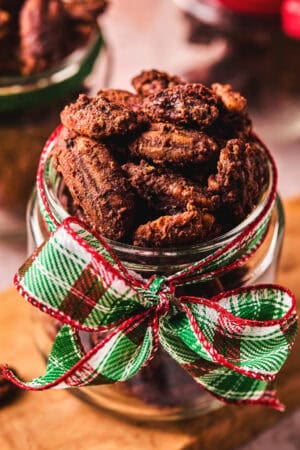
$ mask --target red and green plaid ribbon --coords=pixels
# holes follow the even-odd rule
[[[62,327],[58,333],[49,356],[45,374],[28,382],[20,381],[15,374],[6,367],[2,368],[4,376],[24,389],[37,390],[87,386],[125,381],[132,377],[154,356],[159,344],[204,388],[222,401],[240,404],[262,404],[281,410],[282,406],[273,387],[273,381],[288,357],[295,339],[297,328],[297,319],[294,296],[285,288],[274,285],[262,285],[246,287],[223,293],[209,299],[201,297],[176,297],[176,287],[206,281],[245,263],[263,242],[269,223],[276,196],[276,169],[271,159],[273,187],[267,202],[255,219],[234,239],[207,257],[170,276],[154,276],[147,280],[126,269],[103,238],[90,232],[86,224],[73,217],[68,217],[60,225],[50,209],[43,190],[43,179],[51,174],[49,169],[51,162],[48,156],[57,135],[53,134],[42,155],[38,181],[39,198],[47,226],[52,232],[48,240],[41,245],[20,270],[15,279],[16,286],[25,299],[41,310],[61,322]],[[87,332],[106,331],[106,337],[88,352],[85,348],[82,330]]]

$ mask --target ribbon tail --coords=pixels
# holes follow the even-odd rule
[[[184,363],[181,365],[193,378],[203,388],[220,401],[227,404],[248,405],[255,405],[266,406],[279,411],[284,411],[285,407],[280,401],[277,396],[277,392],[274,388],[272,383],[255,379],[242,375],[224,367],[218,366],[208,363],[204,360],[198,360],[196,364]]]
[[[143,312],[149,305],[138,292],[140,285],[131,276],[107,247],[106,243],[99,240],[87,229],[85,225],[75,218],[69,217],[57,228],[43,245],[39,247],[21,268],[15,278],[15,285],[22,296],[34,306],[58,320],[75,328],[87,331],[102,331],[101,329],[118,324],[136,314]]]
[[[182,366],[193,378],[199,384],[212,395],[222,402],[227,404],[248,405],[255,405],[266,406],[279,411],[284,411],[285,407],[280,401],[277,396],[277,392],[270,383],[263,381],[254,379],[237,373],[223,367],[207,369],[207,374],[197,375],[197,368],[183,364]],[[205,366],[205,363],[200,363],[202,370]]]
[[[28,382],[21,381],[7,366],[2,367],[3,376],[21,388],[28,390],[40,391],[52,388],[72,388],[92,385],[109,384],[118,381],[125,381],[134,376],[150,357],[153,351],[153,333],[147,317],[144,313],[125,322],[113,331],[88,352],[84,351],[84,340],[91,335],[86,332],[79,332],[66,325],[62,327],[57,336],[49,356],[45,374]]]
[[[184,370],[188,372],[199,385],[211,395],[224,403],[242,405],[259,405],[269,407],[279,411],[284,411],[284,406],[277,397],[277,393],[269,382],[255,379],[245,376],[202,358],[187,345],[177,336],[173,333],[168,331],[166,327],[161,327],[160,336],[160,342],[164,348],[181,366]]]

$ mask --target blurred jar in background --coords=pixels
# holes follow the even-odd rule
[[[291,145],[300,140],[300,0],[174,0],[186,16],[189,27],[188,39],[191,45],[197,45],[211,48],[210,58],[195,67],[187,67],[183,74],[188,81],[210,83],[214,82],[229,83],[236,89],[242,92],[249,100],[249,108],[257,130],[269,144],[285,146]]]
[[[0,209],[1,213],[0,230],[0,238],[9,235],[12,231],[7,228],[8,219],[22,217],[19,221],[23,230],[25,206],[34,183],[38,159],[45,140],[53,129],[59,122],[59,115],[65,104],[77,97],[79,92],[93,92],[107,84],[108,68],[107,52],[96,17],[104,10],[107,1],[99,0],[1,0],[0,5]]]

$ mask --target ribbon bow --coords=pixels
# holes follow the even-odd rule
[[[42,155],[38,179],[38,192],[45,221],[53,232],[28,260],[15,277],[15,283],[22,296],[36,307],[61,322],[62,326],[56,337],[49,357],[45,374],[28,382],[23,382],[6,366],[1,369],[4,376],[24,389],[41,390],[53,387],[60,388],[77,387],[125,381],[134,376],[154,356],[159,344],[203,387],[220,400],[240,404],[263,404],[282,411],[283,406],[276,397],[273,382],[291,350],[297,331],[297,319],[294,295],[285,288],[274,285],[261,285],[246,287],[220,294],[212,298],[177,296],[178,288],[193,284],[199,285],[199,294],[201,284],[245,264],[265,239],[276,196],[276,168],[270,155],[273,187],[268,200],[253,222],[225,245],[199,261],[170,276],[155,276],[147,280],[126,269],[103,238],[90,232],[83,222],[73,217],[67,217],[60,226],[49,209],[42,185],[43,178],[50,174],[48,157],[58,130],[49,140]],[[103,339],[89,351],[86,344],[89,333],[105,331]]]
[[[67,218],[19,271],[16,281],[19,291],[28,301],[64,324],[58,334],[49,357],[46,374],[27,383],[22,382],[7,368],[3,368],[4,375],[24,389],[43,390],[52,387],[75,387],[124,381],[135,375],[142,366],[154,355],[159,343],[201,385],[217,397],[228,402],[265,404],[278,409],[282,408],[270,384],[284,363],[294,342],[297,325],[294,296],[288,291],[275,285],[264,285],[245,288],[221,294],[210,299],[190,297],[175,297],[175,288],[181,285],[212,278],[216,259],[228,258],[224,251],[212,259],[210,265],[203,261],[170,277],[154,277],[147,282],[136,278],[127,271],[100,236],[94,237],[78,219]],[[81,331],[104,331],[109,329],[110,333],[90,351],[85,351]]]

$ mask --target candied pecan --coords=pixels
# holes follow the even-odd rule
[[[42,71],[61,60],[64,54],[64,50],[62,44],[64,41],[64,32],[66,19],[62,5],[60,0],[26,0],[20,14],[20,34],[21,44],[20,53],[22,64],[22,70],[23,74],[30,74]]]
[[[234,139],[227,142],[226,147],[221,150],[217,168],[217,174],[209,177],[208,184],[211,191],[220,194],[222,203],[227,209],[234,222],[242,221],[253,209],[256,205],[263,191],[267,179],[266,168],[266,156],[255,142],[246,142],[241,139]]]
[[[53,151],[53,163],[58,172],[62,174],[64,181],[70,192],[75,205],[79,205],[83,212],[83,216],[92,229],[99,232],[109,239],[120,240],[126,236],[132,227],[135,216],[135,198],[129,184],[118,165],[105,145],[89,138],[77,135],[64,128],[61,133],[56,146]]]
[[[135,89],[139,95],[144,96],[155,94],[161,90],[181,84],[184,84],[184,81],[177,76],[172,76],[167,73],[153,69],[151,70],[143,71],[132,79],[132,84]]]
[[[157,93],[144,98],[143,105],[144,111],[151,117],[153,121],[161,122],[168,122],[185,125],[195,125],[202,129],[211,125],[217,118],[219,114],[219,100],[215,94],[208,88],[201,84],[184,84],[168,88]]]
[[[221,100],[225,107],[228,111],[236,113],[240,113],[244,112],[247,106],[247,101],[240,93],[233,91],[231,85],[227,84],[223,85],[224,84],[215,83],[211,86],[213,91]]]
[[[81,94],[78,98],[76,102],[65,107],[61,114],[61,120],[64,126],[82,135],[94,138],[106,138],[115,135],[122,135],[130,132],[141,126],[145,121],[145,117],[139,115],[125,106],[124,104],[110,101],[101,94],[94,98],[89,98],[86,94]]]
[[[158,248],[171,247],[199,242],[206,240],[214,235],[216,231],[216,226],[215,217],[212,215],[207,213],[203,213],[197,210],[192,210],[174,215],[162,216],[155,220],[151,221],[139,226],[136,230],[133,237],[133,245],[143,247],[153,247]]]
[[[152,160],[155,164],[162,165],[171,164],[179,167],[189,166],[195,164],[202,164],[210,160],[218,158],[218,146],[214,140],[202,132],[194,130],[189,130],[166,123],[153,123],[148,131],[144,132],[134,141],[129,145],[129,150],[133,156],[141,157]]]
[[[63,5],[64,9],[69,16],[73,19],[77,19],[83,21],[96,21],[97,16],[104,12],[108,4],[108,0],[62,0]]]
[[[115,89],[103,89],[105,90],[100,90],[97,95],[98,95],[107,100],[112,102],[121,103],[125,104],[126,106],[135,111],[141,111],[142,107],[142,99],[137,95],[125,90]]]
[[[211,193],[207,188],[202,188],[180,175],[167,170],[163,170],[155,167],[142,160],[139,165],[132,163],[123,164],[122,169],[126,174],[130,183],[139,196],[145,200],[150,208],[155,210],[164,212],[168,214],[180,211],[185,211],[187,207],[193,205],[197,208],[205,210],[213,211],[217,209],[219,205],[219,196]]]
[[[79,135],[71,130],[70,130],[65,127],[62,127],[58,136],[58,138],[55,144],[54,148],[51,153],[52,160],[54,167],[58,168],[60,165],[59,159],[61,156],[67,149],[71,150],[74,146],[74,140]]]
[[[145,72],[133,82],[140,94],[148,94],[152,88],[156,92],[145,97],[122,90],[108,89],[99,91],[97,97],[91,99],[82,94],[75,103],[65,108],[61,115],[64,128],[53,153],[54,165],[62,174],[73,199],[72,208],[67,194],[64,199],[69,211],[83,218],[93,228],[113,240],[128,240],[134,227],[138,226],[133,239],[134,245],[158,247],[179,246],[211,238],[228,230],[247,216],[257,204],[267,182],[267,164],[265,152],[261,149],[251,130],[251,122],[244,110],[245,100],[228,86],[213,85],[214,91],[200,84],[178,84],[165,74],[153,71]]]

